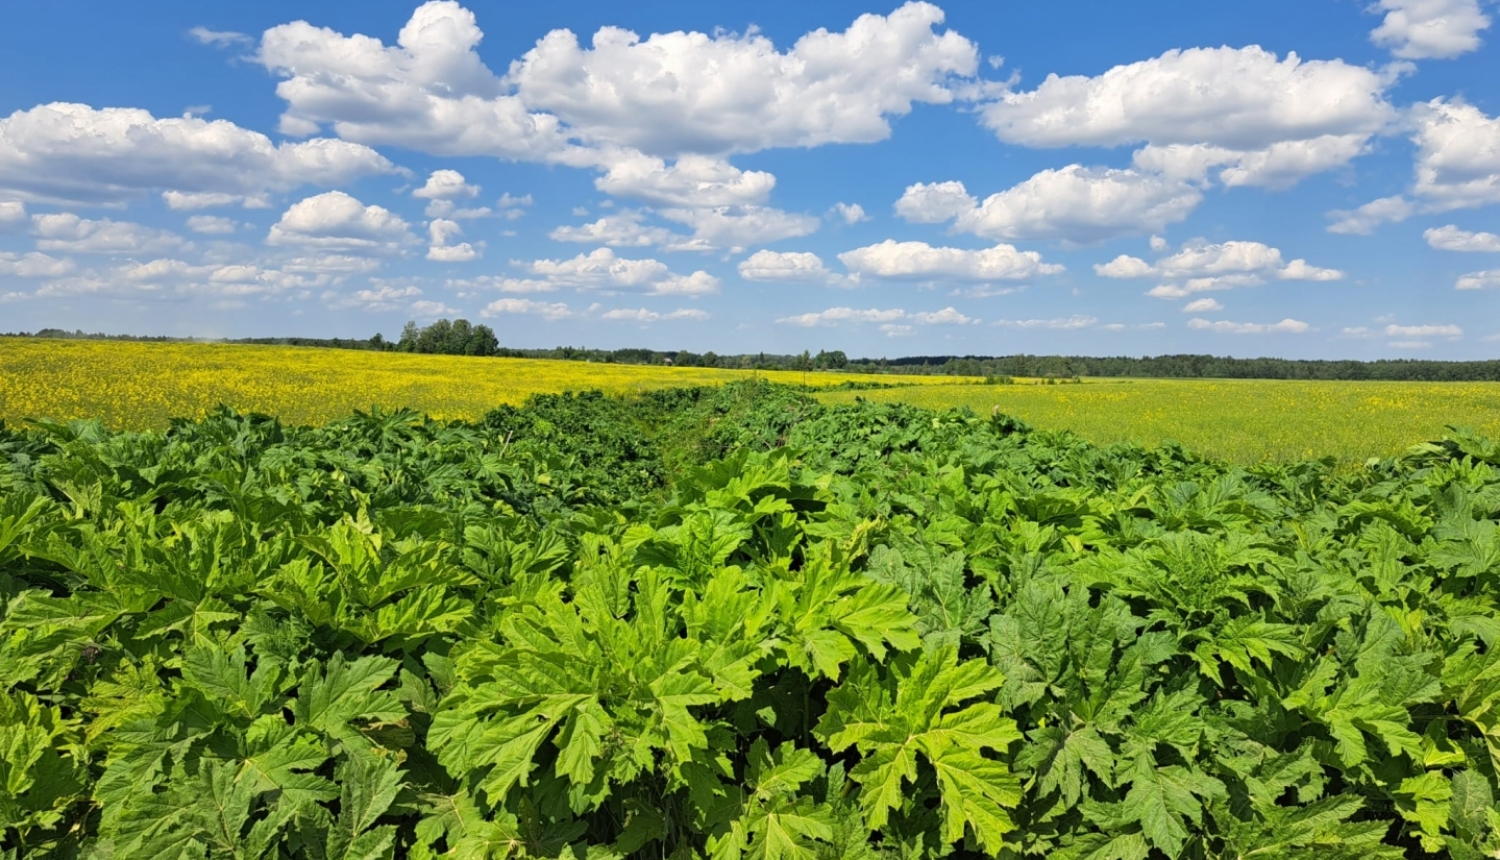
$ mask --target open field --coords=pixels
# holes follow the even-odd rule
[[[1200,453],[1240,463],[1300,460],[1331,455],[1347,462],[1398,453],[1412,444],[1441,437],[1448,425],[1470,428],[1492,438],[1500,435],[1500,384],[1251,380],[1089,380],[1080,385],[966,385],[856,392],[826,392],[817,396],[827,404],[848,403],[860,396],[875,402],[900,402],[932,408],[966,406],[986,416],[996,408],[1042,429],[1070,429],[1099,444],[1134,440],[1151,446],[1172,439]]]
[[[0,852],[5,860],[323,860],[551,860],[692,857],[719,860],[1087,860],[1476,860],[1500,856],[1500,452],[1472,440],[1432,446],[1358,470],[1316,463],[1241,469],[1225,462],[1167,457],[1135,444],[1102,449],[1069,434],[1026,432],[987,417],[868,402],[829,407],[790,387],[743,384],[641,397],[548,397],[468,425],[364,414],[306,428],[217,413],[165,433],[0,427]]]
[[[14,421],[37,416],[57,420],[98,417],[114,429],[164,428],[172,417],[198,418],[222,402],[239,410],[271,413],[292,424],[322,423],[373,406],[410,407],[443,419],[475,419],[500,404],[520,404],[533,394],[592,389],[621,393],[671,387],[720,384],[753,376],[787,384],[832,385],[868,377],[831,373],[657,367],[524,359],[480,358],[287,347],[186,343],[77,341],[0,338],[0,419]],[[901,383],[952,383],[953,377],[927,377]]]

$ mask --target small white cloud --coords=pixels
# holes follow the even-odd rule
[[[222,48],[231,47],[237,45],[248,45],[253,43],[254,39],[246,34],[232,31],[219,31],[201,26],[195,26],[188,31],[189,35],[195,40],[201,44]]]
[[[556,228],[548,235],[552,240],[562,242],[574,242],[613,247],[639,247],[658,246],[670,249],[685,245],[689,239],[666,228],[644,224],[646,215],[639,210],[626,209],[604,216],[593,222],[576,226],[564,225]]]
[[[1202,191],[1190,184],[1147,171],[1086,168],[1078,164],[1042,171],[1019,184],[977,203],[960,181],[910,185],[896,205],[897,212],[908,220],[924,224],[954,221],[954,229],[994,240],[1056,239],[1075,244],[1084,244],[1163,228],[1186,217],[1202,199]]]
[[[654,259],[631,259],[619,257],[610,248],[599,248],[592,252],[563,260],[544,259],[525,263],[512,261],[514,265],[521,265],[538,278],[519,281],[507,279],[507,285],[550,288],[569,287],[581,290],[620,290],[643,291],[659,295],[704,295],[719,292],[719,278],[701,270],[685,275],[673,273],[666,264]]]
[[[566,319],[577,315],[564,303],[550,303],[527,299],[506,298],[493,301],[480,311],[480,316],[487,318],[504,315],[537,315],[548,321]]]
[[[1289,263],[1277,273],[1277,277],[1283,280],[1299,280],[1324,282],[1342,280],[1347,276],[1342,270],[1312,266],[1303,259],[1295,259]]]
[[[1326,229],[1331,233],[1340,234],[1369,235],[1382,224],[1400,222],[1414,214],[1417,207],[1400,195],[1375,200],[1354,210],[1337,210],[1329,212],[1328,216],[1336,221]]]
[[[0,276],[21,277],[60,277],[71,273],[76,267],[71,259],[54,257],[38,252],[31,252],[21,255],[0,251]]]
[[[1451,225],[1426,230],[1423,235],[1430,247],[1440,250],[1460,252],[1500,252],[1500,235],[1487,232],[1473,232],[1462,230],[1455,225]]]
[[[1202,298],[1187,303],[1181,310],[1186,313],[1201,313],[1214,312],[1223,310],[1223,305],[1215,299],[1209,298]]]
[[[1110,278],[1134,278],[1145,277],[1155,273],[1155,268],[1145,261],[1139,258],[1123,254],[1104,264],[1095,264],[1093,268],[1097,275]]]
[[[1402,325],[1392,324],[1386,326],[1384,330],[1385,336],[1390,337],[1422,338],[1433,337],[1442,337],[1450,339],[1457,339],[1463,336],[1463,329],[1456,325]]]
[[[888,239],[883,242],[838,254],[840,261],[852,272],[873,277],[895,279],[980,281],[1024,279],[1056,274],[1065,270],[1061,265],[1044,263],[1040,254],[1034,251],[1019,251],[1013,245],[1001,244],[984,250],[972,250],[950,247],[936,247],[920,241],[898,242]]]
[[[849,307],[835,307],[823,311],[779,318],[777,323],[806,327],[838,325],[844,323],[889,323],[905,319],[908,315],[904,309],[857,309]]]
[[[695,231],[690,240],[677,247],[682,250],[728,249],[733,253],[738,253],[748,247],[809,235],[818,229],[821,222],[817,217],[790,213],[768,206],[735,206],[725,207],[661,210],[662,217],[690,226]]]
[[[377,205],[365,205],[355,198],[341,191],[330,191],[303,200],[292,205],[271,228],[266,241],[272,246],[296,246],[359,253],[393,253],[418,241],[409,231],[406,222],[388,210]]]
[[[1418,340],[1401,340],[1399,341],[1392,341],[1387,344],[1388,347],[1399,349],[1426,349],[1432,346],[1431,342]]]
[[[238,222],[226,217],[203,215],[196,215],[188,218],[186,222],[188,229],[196,233],[214,235],[225,235],[235,233],[238,228]]]
[[[435,219],[429,223],[430,243],[426,258],[433,261],[450,263],[467,262],[477,259],[481,254],[469,243],[450,244],[452,239],[462,235],[462,228],[453,220]]]
[[[1267,324],[1259,323],[1245,323],[1225,321],[1211,321],[1195,317],[1186,324],[1190,329],[1232,334],[1264,334],[1287,333],[1305,333],[1311,329],[1308,323],[1289,318],[1276,323]]]
[[[25,224],[28,220],[25,206],[23,201],[7,200],[0,202],[0,232],[15,228]]]
[[[1479,0],[1378,0],[1370,10],[1386,12],[1383,22],[1370,34],[1372,42],[1391,51],[1394,56],[1405,59],[1450,58],[1479,49],[1481,42],[1479,34],[1490,26],[1490,19],[1481,10]]]
[[[534,202],[533,196],[530,194],[523,195],[518,197],[506,192],[497,200],[497,206],[502,209],[515,208],[522,208],[531,206]]]
[[[1150,236],[1149,244],[1152,251],[1159,253],[1165,252],[1168,248],[1169,244],[1165,238],[1157,235]]]
[[[605,312],[601,317],[606,320],[638,322],[643,324],[664,320],[668,321],[681,320],[701,321],[709,319],[710,315],[705,311],[697,309],[678,309],[664,314],[643,308],[637,309],[615,309]]]
[[[1500,269],[1473,272],[1463,275],[1457,280],[1455,288],[1461,290],[1472,290],[1500,288]]]
[[[857,276],[851,277],[841,276],[827,269],[821,258],[811,252],[778,252],[761,249],[739,263],[737,269],[743,279],[760,282],[813,283],[843,286],[858,286],[859,280]]]
[[[964,314],[950,306],[934,312],[919,312],[912,315],[911,319],[918,324],[929,325],[965,325],[978,323],[980,320]]]
[[[1077,330],[1095,327],[1099,321],[1097,317],[1078,315],[1073,316],[1047,319],[1006,320],[998,320],[991,325],[1005,328],[1060,330]]]
[[[864,221],[871,220],[862,207],[858,204],[838,202],[830,210],[830,214],[850,225]]]

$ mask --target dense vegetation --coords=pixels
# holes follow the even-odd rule
[[[91,422],[0,432],[0,855],[17,858],[711,857],[727,860],[972,856],[1071,858],[1479,858],[1500,856],[1500,529],[1500,448],[1462,436],[1344,475],[1321,463],[1240,469],[1202,461],[1177,448],[1093,447],[1070,435],[1034,432],[1004,417],[861,403],[829,409],[789,390],[750,384],[613,399],[595,395],[542,397],[471,424],[430,422],[407,412],[358,414],[327,427],[301,428],[225,411],[157,433],[111,433]]]

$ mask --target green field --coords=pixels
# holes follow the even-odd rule
[[[110,432],[97,422],[0,429],[0,858],[7,860],[955,860],[1484,860],[1500,853],[1500,448],[1466,437],[1353,470],[1322,463],[1242,467],[1129,444],[1100,449],[1072,434],[1029,432],[1002,418],[889,404],[824,405],[793,388],[748,381],[722,387],[542,397],[462,423],[380,411],[304,428],[222,410],[164,431]]]
[[[860,397],[875,402],[900,402],[931,408],[967,407],[985,416],[997,411],[1017,417],[1041,429],[1070,429],[1099,445],[1133,440],[1150,446],[1173,440],[1206,455],[1239,463],[1284,462],[1332,456],[1346,462],[1396,454],[1417,443],[1442,437],[1449,426],[1468,428],[1488,437],[1500,437],[1500,383],[1438,383],[1329,381],[1138,379],[1134,380],[1086,380],[1081,384],[1039,385],[965,385],[858,392],[829,392],[818,395],[825,404],[849,403]]]

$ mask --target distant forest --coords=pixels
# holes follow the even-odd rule
[[[947,355],[849,359],[842,350],[795,354],[719,354],[637,348],[608,350],[563,346],[547,349],[504,348],[491,328],[461,320],[439,320],[425,327],[407,322],[399,339],[391,342],[378,333],[367,339],[281,337],[219,340],[214,342],[349,349],[432,354],[532,358],[624,364],[652,364],[739,369],[828,370],[865,374],[957,375],[1002,379],[1008,377],[1076,378],[1081,377],[1201,378],[1430,381],[1500,381],[1500,360],[1460,361],[1389,359],[1371,361],[1262,358],[1248,359],[1187,354],[1138,357],[1043,356],[1022,354],[1003,356]],[[95,334],[48,328],[33,333],[21,332],[0,336],[169,342],[187,340],[180,338]]]

